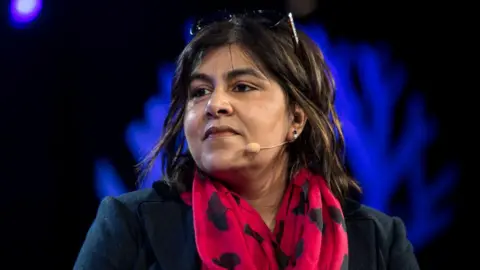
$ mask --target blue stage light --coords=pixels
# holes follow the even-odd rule
[[[42,8],[42,0],[11,0],[10,11],[10,16],[12,24],[19,27],[23,26],[31,22],[37,18]]]

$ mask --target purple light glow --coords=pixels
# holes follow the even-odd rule
[[[42,0],[11,0],[10,12],[12,21],[18,23],[28,23],[32,21],[37,17],[40,12],[42,5]]]

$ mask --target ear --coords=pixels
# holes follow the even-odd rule
[[[287,136],[287,140],[290,141],[294,140],[300,136],[301,132],[302,132],[307,120],[307,117],[304,111],[301,107],[296,104],[295,104],[293,109],[292,109],[290,118],[291,120],[291,126],[288,132]],[[296,134],[297,136],[294,135]]]

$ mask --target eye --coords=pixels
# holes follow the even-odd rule
[[[210,93],[211,91],[208,89],[203,87],[199,87],[199,88],[194,89],[191,94],[191,97],[194,98],[199,98]]]
[[[241,92],[246,92],[254,90],[256,90],[256,88],[246,84],[242,83],[239,83],[235,85],[234,90],[234,91]]]

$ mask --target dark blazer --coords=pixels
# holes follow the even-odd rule
[[[102,270],[119,269],[186,270],[200,269],[200,261],[196,251],[193,227],[192,209],[181,201],[180,197],[169,189],[165,184],[158,183],[152,188],[132,192],[116,197],[106,197],[101,201],[96,218],[88,232],[84,243],[75,262],[74,269]],[[344,212],[347,228],[349,244],[349,270],[378,270],[382,269],[397,270],[419,269],[410,243],[407,239],[404,225],[400,219],[389,216],[351,200],[347,200],[344,207]]]

